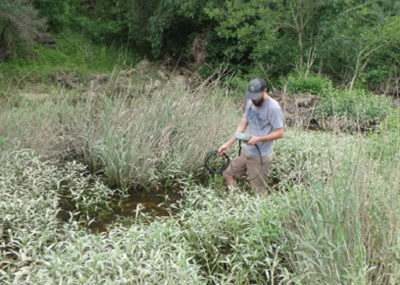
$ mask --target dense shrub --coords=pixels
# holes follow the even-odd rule
[[[383,96],[378,96],[363,90],[346,91],[337,89],[331,89],[322,94],[322,98],[318,103],[316,110],[316,114],[321,116],[336,117],[344,120],[348,120],[347,124],[347,128],[352,129],[369,129],[380,123],[381,121],[385,119],[389,112],[391,107],[391,99]]]
[[[309,93],[317,95],[321,95],[322,94],[332,87],[332,82],[328,78],[316,75],[311,74],[307,75],[303,72],[299,73],[301,74],[296,73],[292,73],[289,75],[287,80],[281,79],[281,88],[283,89],[286,87],[287,92],[292,94],[295,93]]]

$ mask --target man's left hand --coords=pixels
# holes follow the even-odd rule
[[[258,141],[258,137],[250,135],[251,139],[249,141],[245,142],[246,144],[251,145],[255,145]]]

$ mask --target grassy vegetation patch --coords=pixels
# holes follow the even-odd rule
[[[165,282],[173,284],[257,284],[294,283],[301,284],[356,283],[396,284],[400,282],[399,254],[399,184],[400,160],[398,146],[399,128],[398,113],[384,102],[383,109],[388,111],[383,115],[371,107],[362,118],[376,117],[380,125],[368,135],[320,132],[305,132],[299,129],[286,128],[284,138],[274,143],[275,159],[270,172],[270,192],[266,199],[262,199],[241,184],[232,192],[228,192],[221,177],[205,180],[203,165],[206,154],[224,143],[240,120],[242,111],[226,91],[218,88],[190,90],[184,86],[163,85],[146,88],[146,75],[137,73],[124,77],[116,71],[99,89],[88,91],[55,88],[53,93],[41,96],[28,96],[26,90],[20,90],[3,106],[0,118],[0,193],[3,198],[0,204],[0,252],[0,282],[7,284],[81,283],[86,284],[159,284]],[[131,190],[160,189],[166,185],[168,189],[183,189],[181,198],[166,215],[150,217],[137,202],[132,216],[115,213],[115,223],[100,234],[81,227],[105,216],[115,209],[115,202],[121,210]],[[70,218],[60,219],[60,208],[69,213]],[[237,153],[234,147],[229,154],[232,158]],[[165,192],[166,199],[174,193]]]
[[[111,98],[106,93],[98,93],[94,96],[80,97],[62,93],[57,96],[49,97],[41,101],[32,101],[22,98],[18,107],[12,107],[4,111],[0,118],[0,135],[7,138],[6,147],[11,147],[13,141],[18,140],[22,146],[32,148],[46,156],[63,158],[73,155],[77,156],[88,165],[93,173],[102,173],[106,178],[108,185],[127,187],[136,185],[147,186],[155,186],[162,181],[185,176],[190,172],[197,176],[202,174],[203,161],[207,153],[221,145],[240,118],[235,105],[229,100],[219,98],[219,91],[215,90],[208,94],[204,90],[194,94],[183,88],[168,87],[143,94],[135,86]]]
[[[336,161],[341,158],[343,149],[354,148],[356,151],[359,140],[363,140],[362,136],[357,139],[351,136],[343,134],[339,136],[335,136],[327,132],[313,132],[312,135],[299,129],[286,130],[284,139],[275,142],[274,146],[275,158],[271,167],[270,174],[270,184],[273,188],[284,189],[288,187],[295,187],[311,185],[317,181],[324,184],[330,176],[332,159]]]
[[[373,134],[371,140],[367,143],[370,149],[370,153],[375,159],[392,160],[400,150],[400,108],[393,108],[385,119],[379,124],[375,133]]]
[[[94,44],[87,40],[84,36],[74,33],[64,32],[56,36],[56,43],[50,47],[37,44],[32,46],[30,53],[22,57],[13,58],[7,61],[0,63],[0,90],[7,92],[10,87],[27,88],[31,85],[45,84],[42,86],[49,85],[60,85],[59,78],[64,76],[83,82],[88,80],[91,74],[97,73],[110,73],[118,64],[121,68],[134,65],[138,62],[138,58],[133,53],[120,48],[108,47],[104,45]]]
[[[3,153],[0,180],[3,200],[0,204],[2,212],[7,214],[1,218],[1,281],[7,283],[52,283],[56,282],[93,284],[104,283],[123,284],[128,282],[158,284],[166,280],[172,283],[185,284],[190,281],[199,284],[219,283],[250,284],[283,282],[320,283],[345,283],[348,279],[360,284],[371,279],[383,285],[399,279],[397,257],[400,249],[397,245],[399,205],[398,201],[400,160],[398,154],[389,164],[369,158],[365,150],[351,147],[343,149],[338,156],[332,152],[328,155],[330,175],[326,181],[310,176],[308,184],[299,184],[284,191],[272,191],[266,200],[240,190],[230,193],[216,184],[203,188],[189,181],[183,184],[185,191],[175,216],[156,217],[150,224],[144,212],[139,211],[139,218],[130,224],[110,227],[108,233],[92,234],[77,227],[73,220],[63,224],[57,218],[58,205],[65,199],[57,194],[65,192],[65,179],[73,189],[71,195],[78,198],[79,211],[85,212],[85,205],[91,204],[91,210],[107,201],[107,191],[103,196],[104,186],[93,184],[93,192],[102,197],[98,202],[87,188],[87,179],[76,173],[77,165],[71,165],[61,170],[40,160],[29,151],[17,151]]]
[[[391,99],[383,96],[375,95],[366,91],[362,90],[345,91],[336,89],[331,89],[322,94],[322,98],[318,103],[316,110],[316,114],[322,118],[321,121],[323,124],[324,118],[334,117],[338,119],[337,126],[343,130],[358,131],[364,131],[373,129],[382,121],[386,118],[391,110],[392,106]]]

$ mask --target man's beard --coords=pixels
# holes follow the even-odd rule
[[[261,101],[260,99],[260,102],[255,103],[253,100],[253,104],[257,107],[261,106],[264,101],[264,97]]]

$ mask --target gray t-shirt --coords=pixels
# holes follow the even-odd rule
[[[251,100],[248,100],[245,111],[243,117],[248,118],[248,134],[256,136],[264,136],[270,133],[275,129],[283,127],[283,118],[282,111],[277,101],[268,96],[264,101],[261,106],[258,107],[253,104]],[[257,143],[261,153],[261,156],[265,156],[273,150],[273,141],[266,142],[261,142]],[[259,153],[256,146],[244,145],[244,149],[254,155],[259,156]]]

